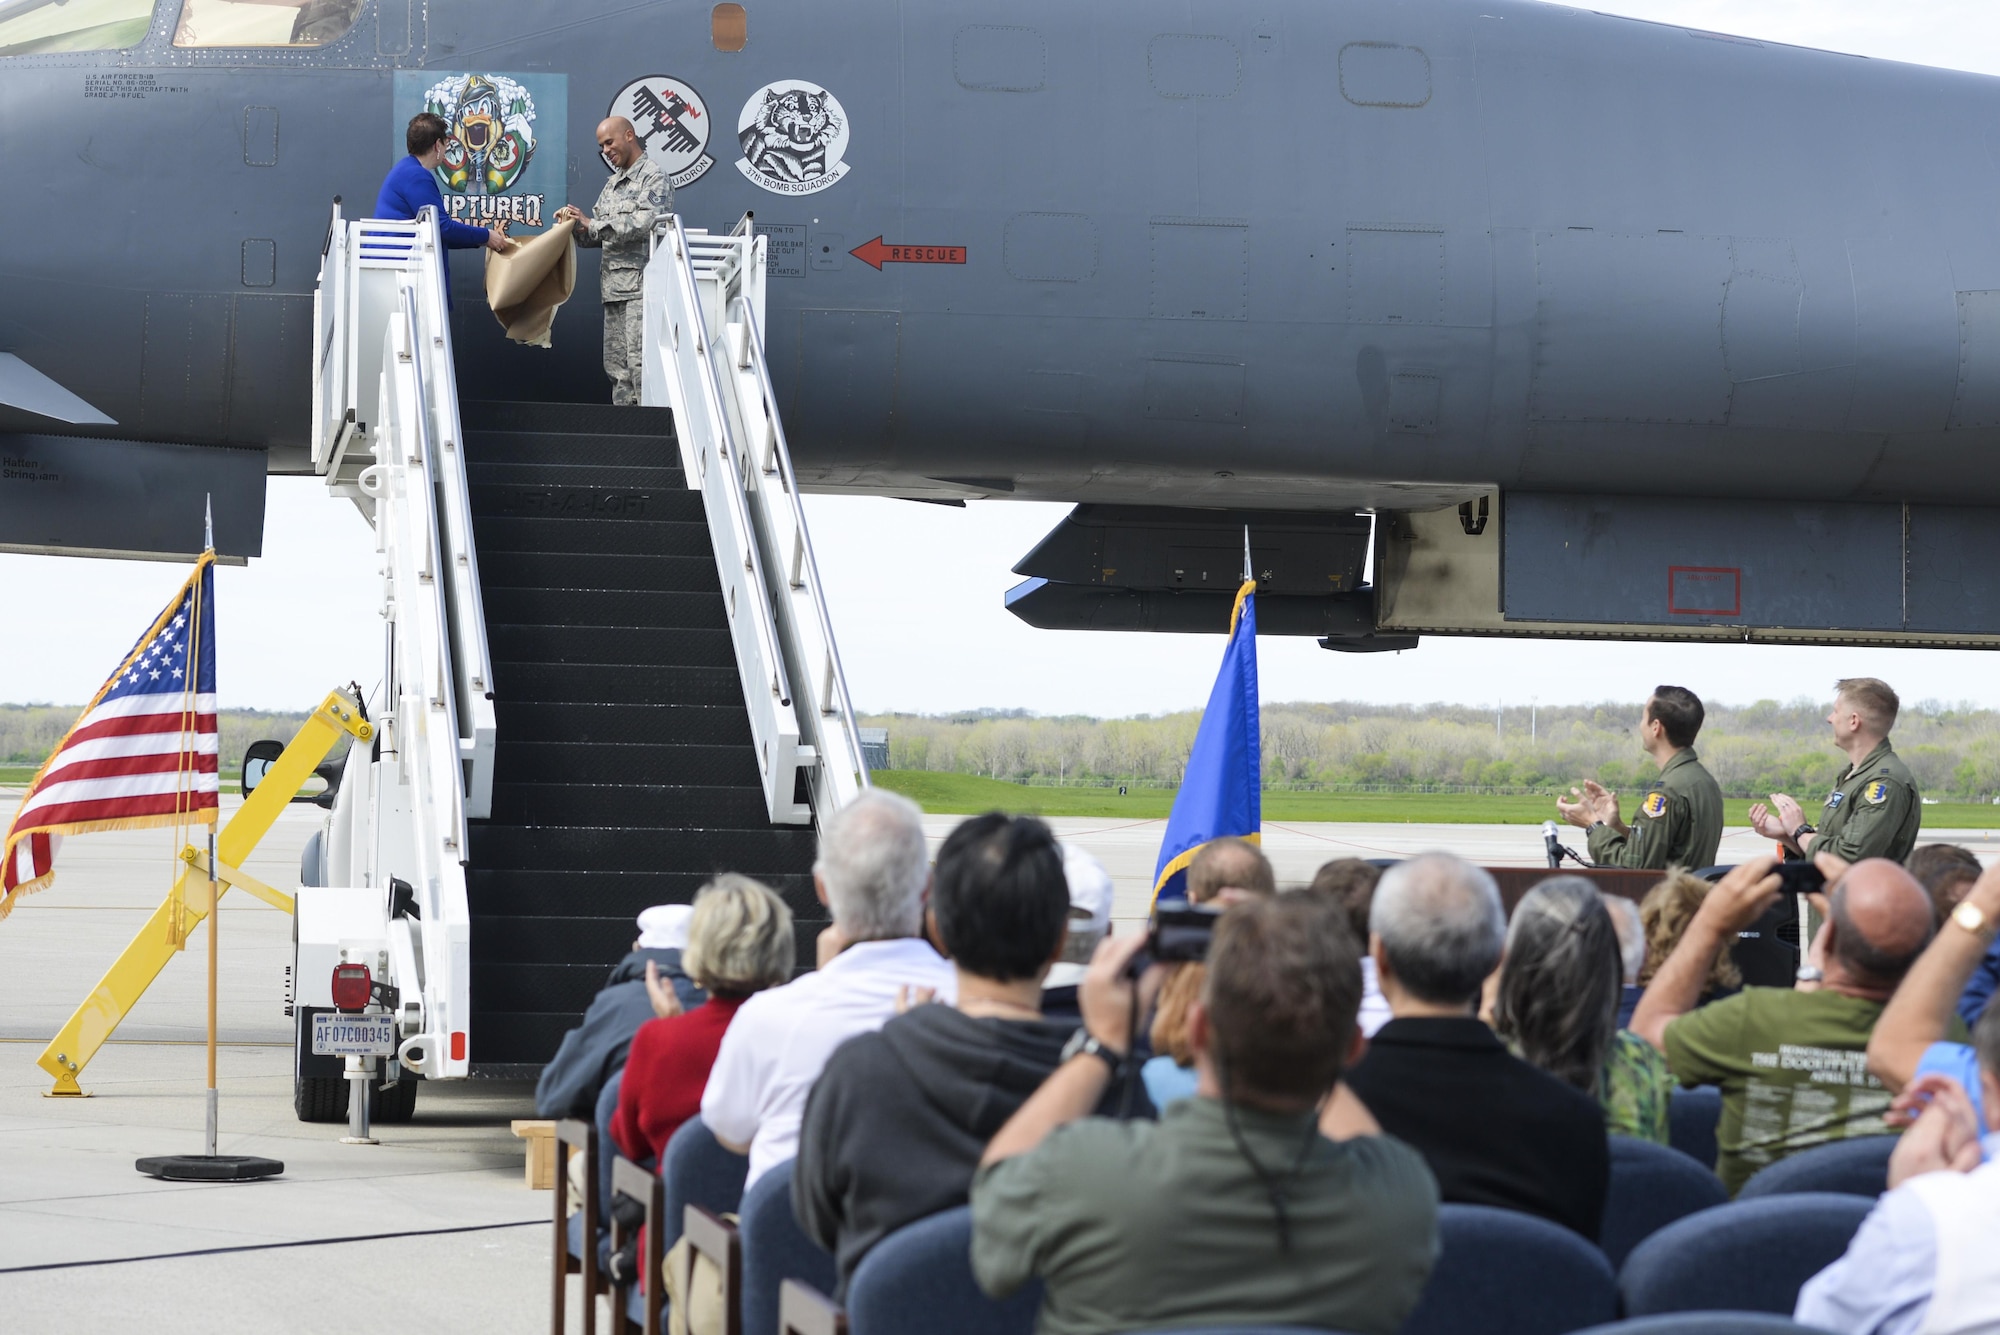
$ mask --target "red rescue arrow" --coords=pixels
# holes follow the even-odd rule
[[[966,263],[966,247],[960,246],[885,244],[882,235],[877,237],[851,250],[851,254],[879,271],[885,263],[948,264],[962,265]]]

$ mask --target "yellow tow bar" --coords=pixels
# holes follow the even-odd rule
[[[82,1097],[78,1076],[178,950],[171,936],[178,915],[183,937],[211,911],[207,854],[190,845],[181,855],[182,864],[174,888],[39,1057],[38,1064],[56,1080],[50,1096]],[[219,895],[234,885],[289,913],[293,908],[292,897],[241,872],[240,867],[345,732],[361,742],[371,742],[375,730],[361,715],[359,703],[342,691],[332,691],[313,712],[263,778],[217,835]]]

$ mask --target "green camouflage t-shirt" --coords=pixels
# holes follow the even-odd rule
[[[1848,1137],[1887,1134],[1882,1115],[1892,1096],[1866,1069],[1866,1045],[1884,1004],[1831,992],[1751,987],[1736,995],[1707,1005],[1674,1020],[1665,1032],[1665,1051],[1672,1076],[1683,1086],[1719,1085],[1724,1099],[1718,1134],[1718,1174],[1733,1196],[1759,1168],[1815,1144]]]

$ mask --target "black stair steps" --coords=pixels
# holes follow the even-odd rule
[[[713,561],[713,550],[705,521],[630,521],[596,526],[590,530],[564,519],[486,515],[475,512],[474,531],[483,566],[487,550],[506,552],[662,556],[698,558]]]
[[[478,548],[481,579],[493,588],[591,588],[636,591],[716,592],[720,587],[712,555],[706,553],[691,557],[562,552],[534,552],[491,550],[482,542]]]
[[[488,620],[512,625],[727,630],[723,602],[716,590],[677,591],[563,587],[526,588],[497,585],[481,566],[482,598]]]
[[[727,629],[650,628],[590,626],[517,625],[496,623],[488,616],[488,643],[496,664],[496,680],[500,677],[499,663],[517,661],[598,664],[626,664],[641,666],[735,668],[735,654]]]
[[[603,703],[645,703],[664,699],[686,704],[740,704],[743,697],[736,667],[694,667],[497,660],[505,665],[496,667],[496,678],[503,670],[508,680],[510,699],[553,701],[591,701]]]
[[[628,827],[651,826],[662,829],[755,828],[766,817],[761,791],[748,787],[526,782],[497,782],[493,793],[493,821],[518,824]]]
[[[605,405],[466,403],[461,412],[482,596],[493,663],[497,740],[492,814],[469,829],[467,884],[471,916],[473,1062],[489,1071],[546,1063],[636,936],[635,916],[650,904],[688,901],[718,870],[740,871],[770,883],[794,910],[801,961],[827,920],[809,878],[815,843],[811,827],[770,825],[701,500],[687,488],[668,411]]]

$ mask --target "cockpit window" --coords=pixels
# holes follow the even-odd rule
[[[365,0],[184,0],[172,44],[185,48],[238,47],[316,47],[341,38],[352,26]]]
[[[150,29],[154,0],[0,0],[0,57],[87,51],[117,50],[137,46]]]

